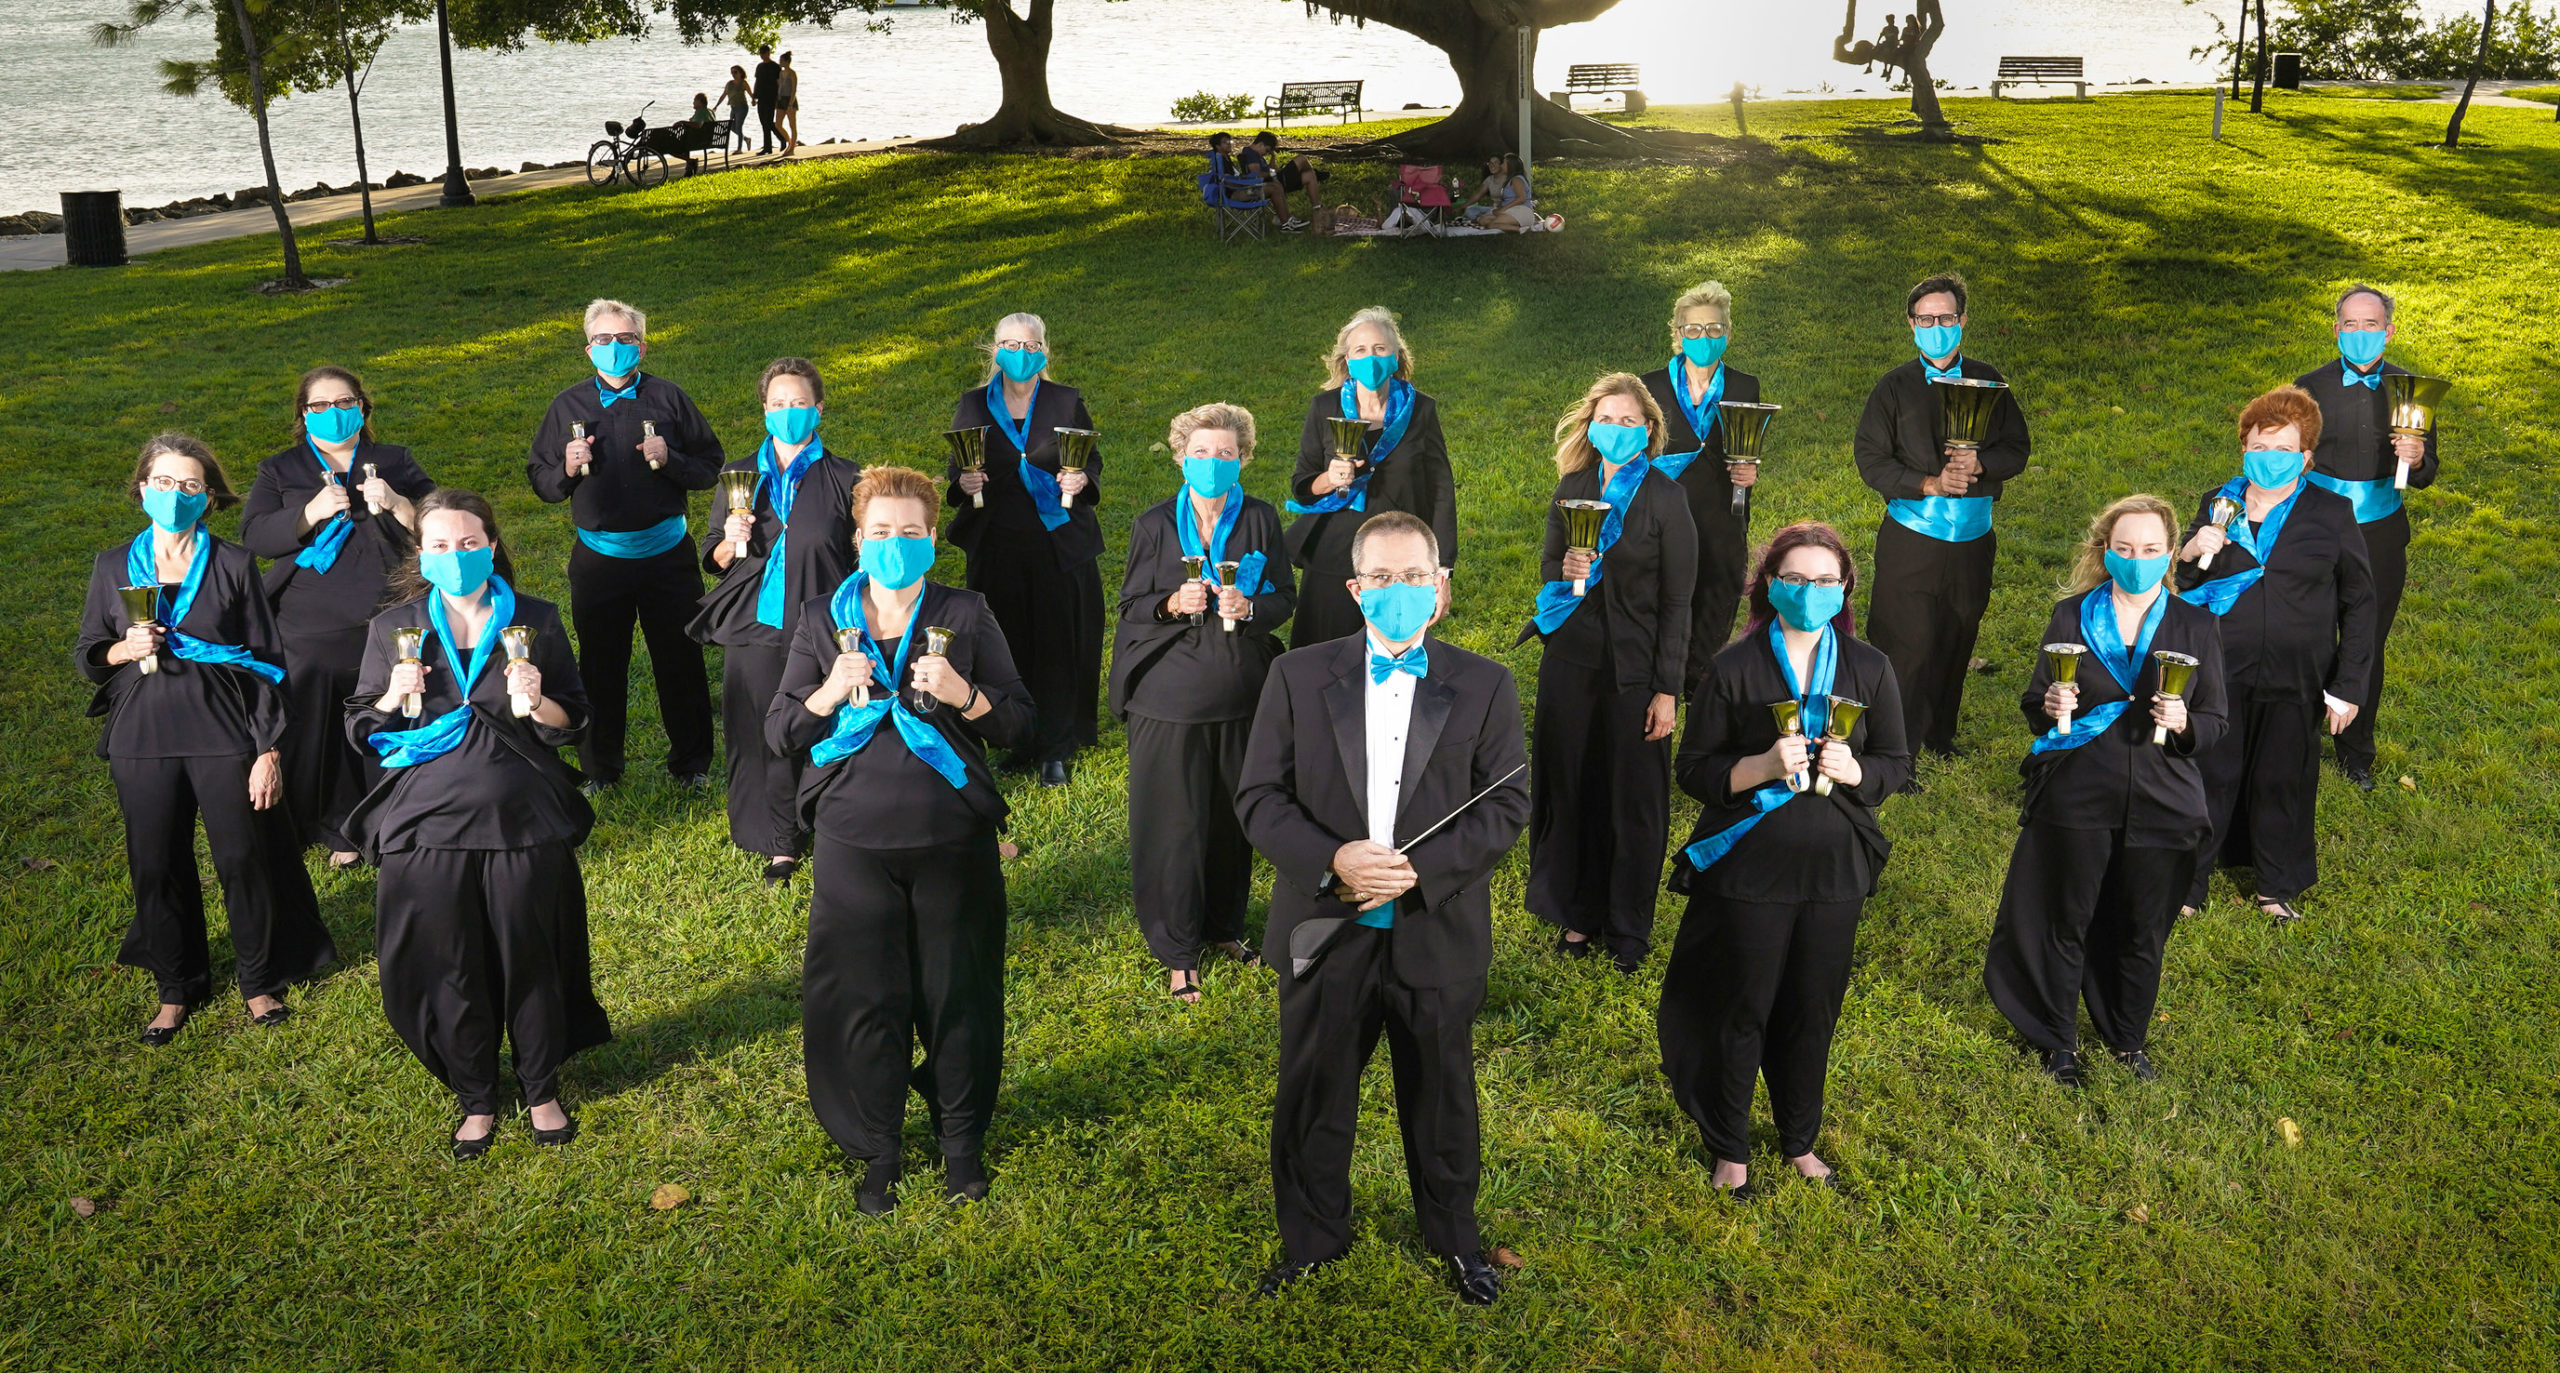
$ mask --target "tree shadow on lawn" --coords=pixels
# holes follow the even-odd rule
[[[2560,226],[2554,188],[2560,187],[2560,147],[2524,143],[2504,128],[2500,141],[2476,146],[2469,141],[2478,131],[2467,129],[2465,146],[2449,151],[2435,145],[2425,127],[2398,121],[2336,129],[2318,116],[2271,113],[2266,117],[2297,135],[2326,137],[2357,156],[2359,170],[2394,181],[2409,197],[2445,200],[2474,214],[2518,223]],[[2395,212],[2387,201],[2372,207],[2377,216],[2389,217]]]
[[[639,1089],[688,1064],[704,1061],[778,1033],[797,1030],[800,1019],[800,980],[795,976],[767,973],[731,982],[675,1010],[629,1025],[617,1025],[613,1041],[572,1058],[563,1075],[581,1099],[599,1100]]]

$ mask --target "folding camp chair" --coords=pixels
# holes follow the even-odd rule
[[[1202,201],[1209,209],[1213,228],[1223,243],[1248,236],[1266,240],[1272,217],[1263,177],[1238,177],[1226,160],[1214,153],[1209,154],[1210,170],[1196,177]]]

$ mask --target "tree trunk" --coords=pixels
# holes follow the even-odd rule
[[[358,180],[364,229],[361,241],[368,244],[380,244],[370,194],[370,182],[360,116],[358,76],[352,65],[342,66],[342,77],[349,95],[355,154],[359,173]]]
[[[2249,21],[2249,5],[2244,2],[2239,8],[2237,29],[2232,44],[2234,57],[2230,77],[2229,99],[2236,102],[2239,97],[2242,75],[2246,62],[2246,56]]]
[[[1015,13],[1011,0],[978,0],[972,5],[985,27],[989,47],[999,69],[1002,95],[999,110],[983,122],[963,126],[951,136],[923,141],[922,146],[950,149],[980,149],[1024,144],[1057,147],[1109,145],[1132,131],[1093,123],[1057,110],[1050,96],[1046,70],[1053,34],[1053,0],[1031,0],[1028,17]]]
[[[1911,109],[1921,125],[1924,137],[1945,138],[1951,130],[1935,93],[1935,81],[1927,62],[1945,29],[1945,19],[1937,0],[1920,0],[1918,11],[1921,27],[1917,36],[1906,33],[1900,62],[1911,85]]]
[[[2443,145],[2447,149],[2458,148],[2462,123],[2483,70],[2491,42],[2496,8],[2496,0],[2486,0],[2480,43],[2461,97],[2451,117]]]
[[[1434,23],[1429,31],[1407,29],[1443,51],[1461,83],[1461,99],[1449,116],[1419,128],[1378,139],[1364,147],[1413,160],[1472,163],[1500,153],[1519,153],[1518,102],[1522,79],[1516,27],[1493,23],[1471,12],[1457,12]],[[1667,150],[1654,139],[1575,113],[1532,90],[1531,105],[1532,155],[1623,157],[1657,154]],[[1533,71],[1536,39],[1531,39]]]
[[[275,216],[284,259],[284,284],[291,287],[306,287],[310,284],[302,269],[294,227],[287,212],[273,155],[264,88],[263,64],[245,0],[231,0],[232,14],[240,34],[251,90],[253,115],[258,134],[271,207]]]
[[[2256,0],[2257,36],[2258,49],[2253,80],[2251,103],[2251,113],[2262,113],[2265,87],[2268,74],[2269,55],[2268,51],[2269,39],[2265,0]]]

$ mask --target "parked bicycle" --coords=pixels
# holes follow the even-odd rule
[[[643,189],[663,184],[672,174],[671,159],[648,139],[650,131],[644,117],[646,109],[655,104],[651,101],[626,125],[618,121],[607,121],[604,126],[608,137],[591,145],[586,161],[587,179],[592,186],[601,186],[624,180]]]

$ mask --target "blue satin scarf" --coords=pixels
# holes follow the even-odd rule
[[[1827,719],[1830,694],[1835,683],[1838,645],[1836,628],[1826,623],[1814,654],[1808,681],[1799,687],[1780,622],[1773,618],[1767,629],[1770,645],[1791,696],[1799,702],[1801,727],[1812,748],[1818,750]],[[1797,796],[1782,778],[1755,789],[1749,799],[1755,811],[1737,822],[1682,849],[1682,856],[1694,871],[1703,871],[1721,859],[1768,814]]]
[[[1187,484],[1176,492],[1172,514],[1184,555],[1204,557],[1202,580],[1214,589],[1219,585],[1213,574],[1217,565],[1224,560],[1226,543],[1238,520],[1243,502],[1240,483],[1229,490],[1218,521],[1204,547],[1200,538]],[[1237,560],[1236,586],[1247,596],[1260,595],[1271,589],[1263,578],[1268,555],[1257,549]]]
[[[2366,481],[2349,481],[2307,468],[2303,476],[2311,483],[2345,497],[2351,503],[2358,524],[2370,524],[2386,518],[2403,508],[2403,494],[2389,478]]]
[[[689,532],[686,516],[676,515],[645,529],[634,531],[599,531],[578,527],[575,531],[577,539],[588,548],[602,555],[627,560],[638,560],[657,556],[686,541]]]
[[[1601,496],[1611,507],[1603,525],[1593,563],[1586,579],[1586,591],[1597,587],[1602,577],[1602,558],[1622,534],[1625,515],[1651,465],[1647,458],[1639,456],[1622,465],[1615,477],[1607,483]],[[1545,582],[1536,597],[1533,621],[1542,635],[1553,634],[1587,599],[1573,595],[1571,578]]]
[[[341,512],[314,531],[311,542],[297,554],[294,560],[297,566],[325,574],[331,569],[352,529],[351,512]],[[337,480],[339,476],[314,444],[306,438],[306,447],[319,463],[325,481]]]
[[[2181,593],[2181,599],[2208,609],[2217,616],[2226,615],[2240,596],[2262,579],[2283,528],[2302,493],[2303,485],[2298,479],[2294,492],[2269,512],[2253,535],[2245,518],[2235,520],[2228,532],[2232,545],[2248,551],[2258,564],[2238,573],[2208,581]],[[2220,498],[2242,502],[2247,485],[2245,476],[2233,478],[2215,493]]]
[[[186,618],[200,589],[209,561],[212,537],[210,530],[200,522],[193,530],[194,552],[176,598],[157,619],[166,631],[165,642],[176,656],[191,661],[240,667],[281,686],[285,669],[257,660],[246,648],[204,640],[181,632],[175,627]],[[148,527],[129,544],[126,566],[127,584],[160,586],[153,544],[153,527]],[[159,599],[166,601],[165,589]]]
[[[1702,452],[1713,428],[1720,420],[1719,404],[1725,387],[1724,367],[1720,360],[1716,365],[1705,397],[1693,405],[1687,378],[1687,358],[1676,351],[1670,360],[1668,374],[1674,397],[1701,447],[1682,454],[1665,454],[1654,460],[1654,466],[1665,475],[1677,480]]]
[[[1039,381],[1035,377],[1024,417],[1018,422],[1012,418],[1002,393],[1002,379],[990,380],[986,391],[985,404],[993,420],[1017,450],[1020,481],[1030,496],[1036,512],[1045,529],[1053,531],[1070,521],[1070,513],[1063,505],[1058,477],[1032,462],[1027,455],[1030,444],[1030,422],[1036,410]]]
[[[371,734],[368,739],[386,768],[401,768],[432,761],[460,746],[473,716],[471,693],[499,645],[501,630],[513,623],[516,597],[505,581],[493,574],[489,579],[491,613],[467,662],[456,651],[441,592],[432,590],[427,594],[430,638],[442,652],[449,670],[459,671],[460,706],[423,725],[403,731],[384,731]]]
[[[757,454],[758,486],[765,489],[781,528],[766,554],[757,599],[756,616],[759,623],[776,628],[783,627],[786,608],[787,582],[786,554],[788,527],[800,483],[813,464],[825,455],[822,438],[814,434],[787,469],[779,467],[774,443],[769,437]]]
[[[2127,694],[2127,699],[2104,703],[2075,714],[2070,730],[2050,729],[2031,742],[2031,755],[2078,748],[2103,734],[2134,703],[2132,696],[2156,630],[2164,618],[2168,595],[2157,596],[2143,618],[2136,641],[2129,649],[2123,641],[2113,606],[2111,585],[2103,584],[2084,595],[2079,611],[2083,640],[2097,660]]]
[[[862,606],[869,575],[857,571],[840,586],[829,603],[837,626],[856,630],[860,645],[874,668],[869,703],[858,707],[848,702],[838,707],[830,732],[811,748],[811,762],[823,767],[862,750],[871,742],[883,717],[890,719],[909,750],[957,790],[965,788],[968,780],[965,763],[941,732],[911,711],[900,688],[916,637],[922,602],[920,598],[892,665],[867,630]]]
[[[1378,466],[1395,452],[1409,427],[1417,392],[1402,378],[1391,378],[1387,387],[1381,429],[1365,450],[1371,459],[1358,470],[1350,485],[1303,505],[1291,499],[1285,507],[1293,515],[1326,513],[1346,508],[1365,511],[1367,487]],[[1355,382],[1346,380],[1340,390],[1340,414],[1345,419],[1359,419]]]

